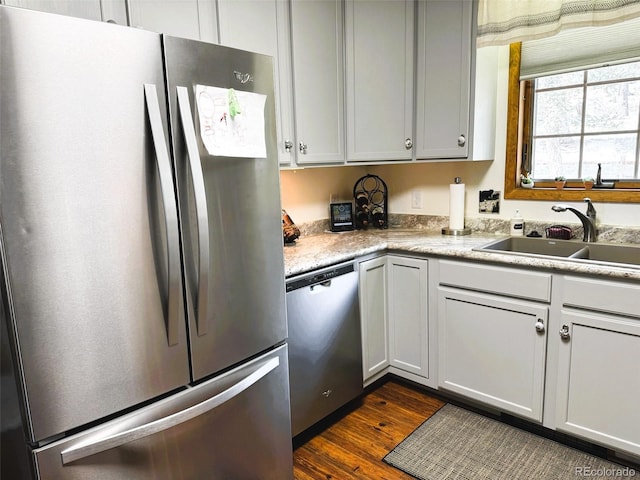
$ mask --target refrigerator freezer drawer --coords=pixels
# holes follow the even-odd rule
[[[284,345],[220,376],[139,410],[77,435],[33,451],[40,480],[137,480],[204,479],[255,478],[280,480],[292,478],[292,458],[289,407],[287,349]]]

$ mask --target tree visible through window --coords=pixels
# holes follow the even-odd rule
[[[631,180],[640,178],[639,156],[640,148],[640,61],[531,79],[526,91],[532,93],[525,96],[525,111],[527,116],[523,142],[522,168],[534,179],[552,179],[561,175],[571,180],[589,177],[596,178],[600,163],[603,180]]]

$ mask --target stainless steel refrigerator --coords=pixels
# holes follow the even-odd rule
[[[2,478],[74,479],[292,479],[292,466],[281,219],[271,58],[205,43],[169,37],[143,30],[0,6],[0,234],[2,313]]]

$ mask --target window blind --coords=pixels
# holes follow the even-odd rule
[[[521,52],[521,69],[520,78],[524,80],[540,76],[569,72],[640,59],[640,17],[607,26],[577,28],[563,31],[554,36],[523,42]]]

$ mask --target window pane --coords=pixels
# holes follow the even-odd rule
[[[579,71],[577,72],[573,72],[536,78],[536,88],[541,89],[558,87],[582,84],[584,81],[584,71]]]
[[[585,136],[584,142],[583,163],[583,167],[582,176],[591,176],[595,178],[597,173],[597,164],[602,163],[602,178],[609,179],[629,179],[634,178],[634,173],[636,149],[636,134],[615,134],[613,135],[599,135]]]
[[[585,132],[597,132],[627,130],[636,130],[638,126],[640,95],[640,81],[607,84],[587,87],[587,92],[585,118]]]
[[[565,89],[535,93],[535,114],[534,135],[547,135],[570,134],[580,133],[581,129],[582,105],[582,88]]]
[[[588,82],[596,82],[630,78],[636,78],[640,77],[640,62],[636,62],[623,64],[604,67],[591,70],[588,71]]]
[[[532,177],[539,179],[552,179],[560,175],[570,178],[577,178],[579,174],[579,160],[580,136],[573,136],[571,137],[562,137],[538,139],[534,139],[534,153],[535,163],[533,168]]]

